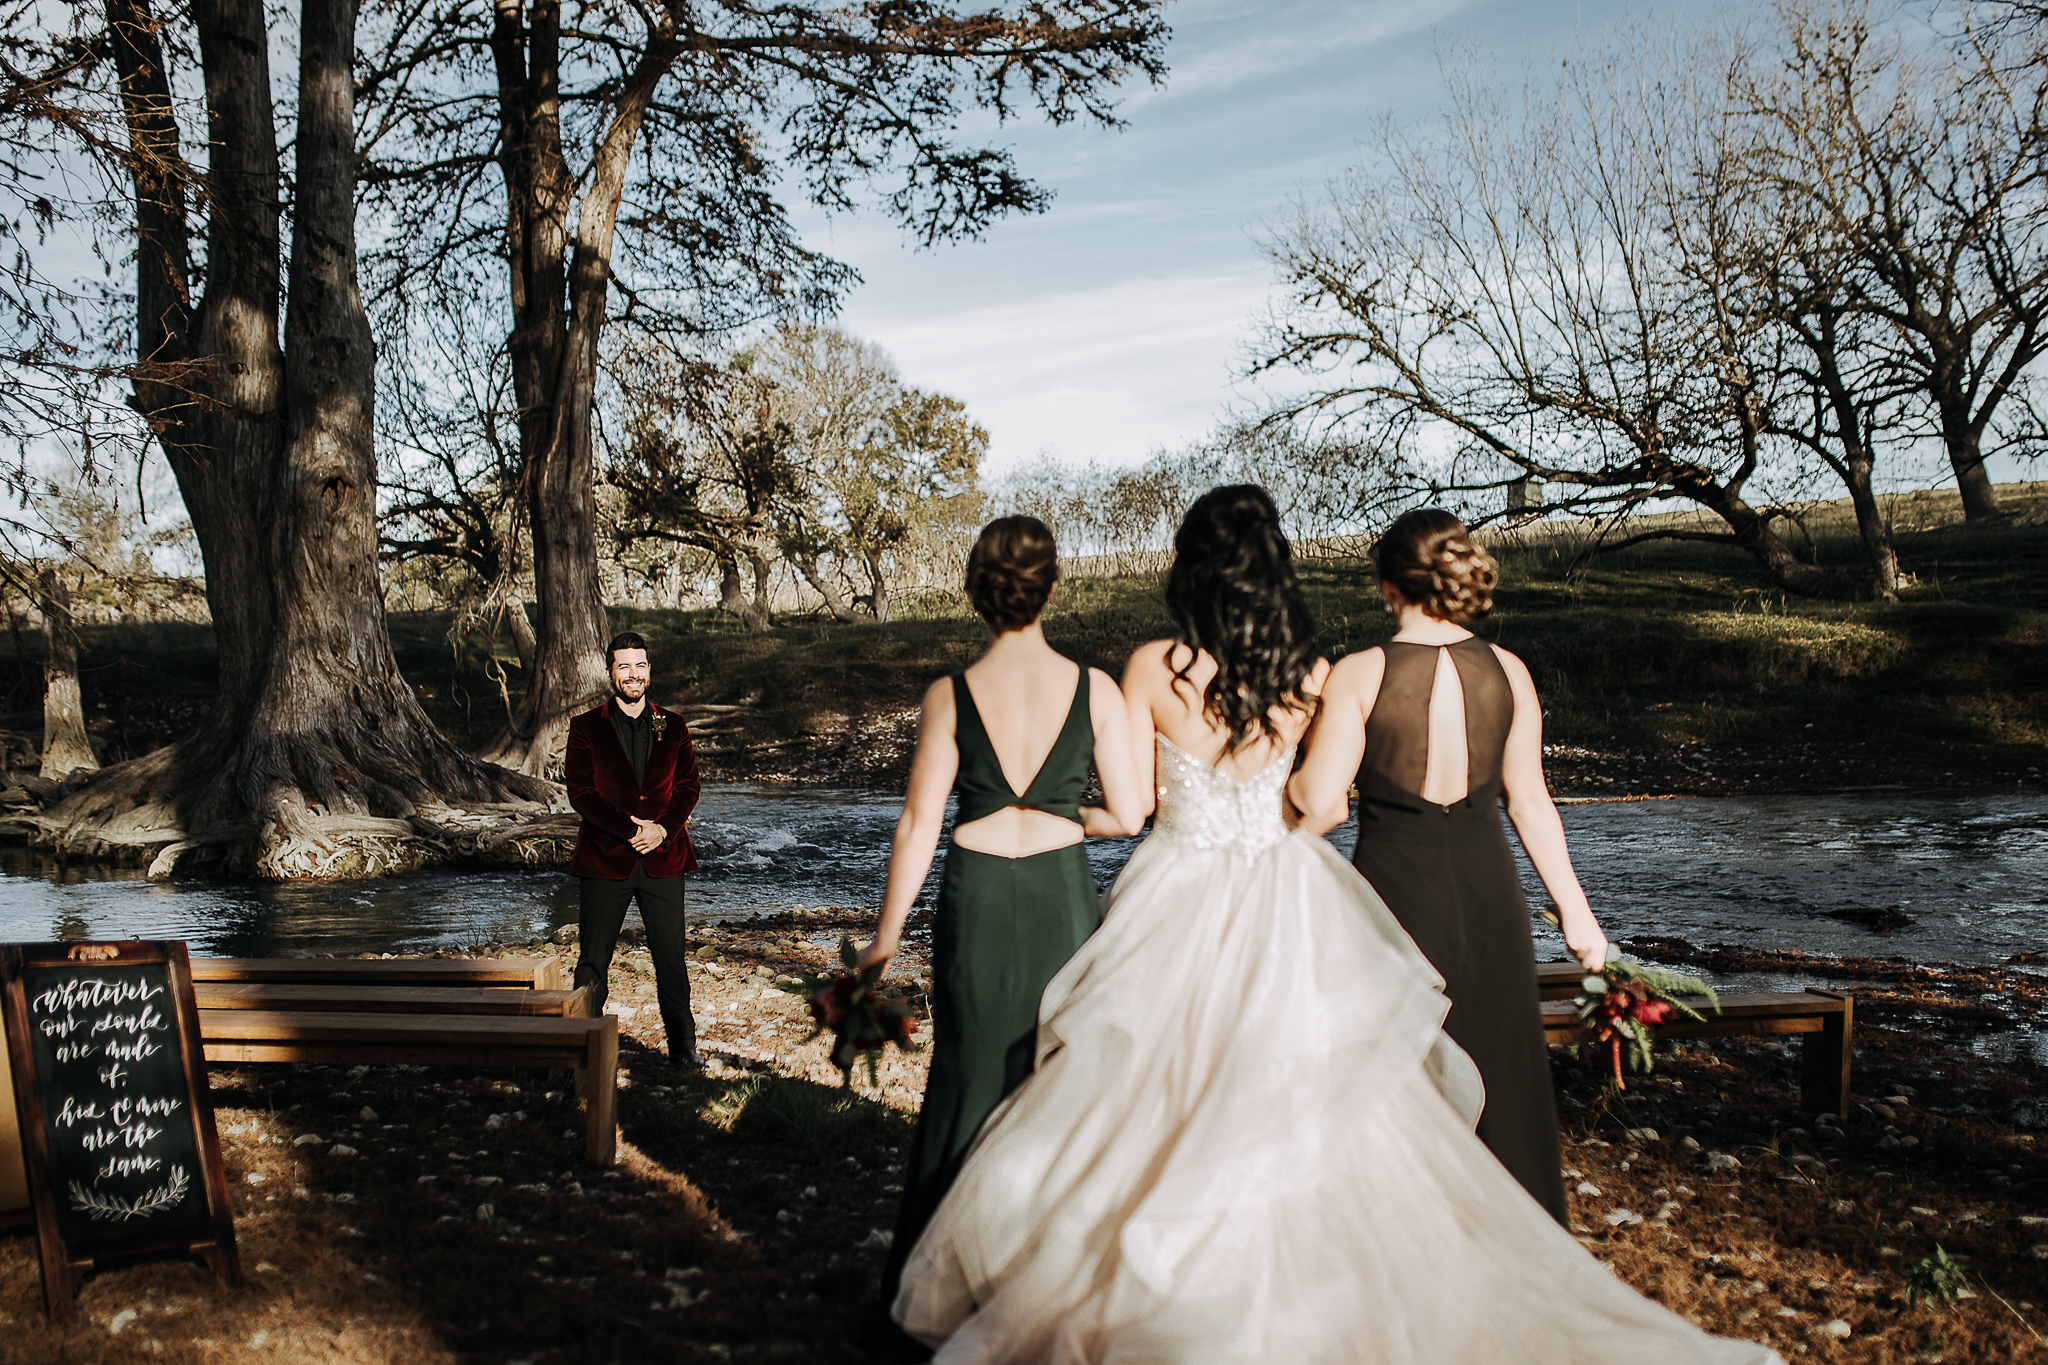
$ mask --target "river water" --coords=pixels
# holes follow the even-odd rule
[[[1830,955],[1899,956],[1913,961],[1988,964],[2048,948],[2048,794],[2030,791],[1723,798],[1567,805],[1562,813],[1580,876],[1611,937],[1654,935]],[[138,872],[58,865],[19,847],[0,848],[0,942],[125,936],[186,939],[197,953],[229,955],[430,951],[526,939],[576,919],[576,883],[563,874],[502,871],[429,873],[398,879],[275,886],[143,881]],[[704,870],[688,884],[692,917],[737,918],[799,906],[878,904],[898,798],[888,794],[720,784],[707,789],[695,821]],[[1090,854],[1100,884],[1110,883],[1135,840],[1091,843]],[[1539,957],[1562,956],[1556,934],[1538,922]],[[1541,887],[1523,866],[1533,906],[1544,904]],[[1353,830],[1347,825],[1330,836],[1348,854]]]

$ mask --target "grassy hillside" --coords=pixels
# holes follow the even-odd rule
[[[1703,747],[1769,757],[1796,773],[1813,753],[1859,752],[1862,769],[1907,763],[1908,775],[1965,779],[2048,768],[2048,575],[2048,485],[2006,488],[2018,516],[2007,530],[1964,532],[1951,526],[1953,498],[1934,493],[1898,510],[1900,558],[1917,581],[1898,603],[1823,603],[1783,597],[1740,552],[1695,544],[1653,544],[1597,559],[1581,573],[1568,572],[1580,544],[1571,532],[1522,536],[1500,546],[1504,583],[1483,633],[1526,659],[1546,700],[1548,738],[1557,746],[1681,759]],[[757,636],[715,611],[614,610],[613,625],[650,636],[660,699],[747,707],[704,743],[717,771],[855,780],[892,778],[902,767],[917,699],[929,681],[974,659],[985,635],[956,595],[913,602],[904,618],[881,626],[796,616]],[[212,688],[213,656],[208,628],[162,624],[86,627],[82,678],[87,710],[118,752],[138,752],[178,731]],[[506,706],[479,636],[450,639],[445,613],[395,616],[394,647],[430,713],[460,744],[482,745],[503,721]],[[1167,630],[1156,577],[1078,578],[1062,586],[1047,619],[1055,646],[1115,674],[1132,647]],[[1301,574],[1326,652],[1336,656],[1385,640],[1391,627],[1362,561],[1306,560]],[[17,641],[15,712],[0,723],[32,734],[39,729],[39,639]],[[1843,521],[1814,516],[1822,561],[1848,563],[1855,554]],[[499,643],[516,699],[520,675],[507,641]]]

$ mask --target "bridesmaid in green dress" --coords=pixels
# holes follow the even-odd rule
[[[993,637],[985,654],[965,671],[934,683],[924,698],[906,803],[896,828],[878,933],[858,965],[888,964],[937,850],[949,793],[959,797],[933,928],[932,1053],[928,1082],[904,1177],[904,1194],[880,1297],[891,1303],[904,1259],[949,1186],[984,1119],[1032,1071],[1038,1007],[1045,986],[1099,923],[1099,900],[1082,846],[1083,837],[1135,834],[1146,811],[1122,694],[1107,674],[1069,661],[1046,644],[1040,620],[1059,573],[1051,530],[1035,518],[1011,515],[984,527],[968,558],[965,590]],[[1103,807],[1078,804],[1092,763],[1102,783]]]

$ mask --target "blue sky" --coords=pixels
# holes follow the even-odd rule
[[[1132,88],[1121,108],[1130,126],[1119,132],[1016,121],[993,135],[1016,152],[1021,169],[1057,194],[1049,213],[997,223],[981,241],[918,252],[879,214],[865,213],[809,224],[811,242],[859,268],[866,282],[847,298],[840,323],[892,351],[908,382],[960,397],[992,434],[991,473],[1047,452],[1064,460],[1126,464],[1207,433],[1231,406],[1256,403],[1256,390],[1237,381],[1273,278],[1257,244],[1262,224],[1357,158],[1359,139],[1376,117],[1429,118],[1440,99],[1436,43],[1477,40],[1510,70],[1528,55],[1570,50],[1580,29],[1596,32],[1630,12],[1620,1],[1567,4],[1544,0],[1268,0],[1180,0],[1168,7],[1170,76],[1161,88]]]

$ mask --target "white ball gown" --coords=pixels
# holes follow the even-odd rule
[[[1048,986],[1041,1005],[1037,1072],[986,1123],[963,1170],[910,1255],[893,1314],[945,1362],[1097,1365],[1351,1362],[1764,1365],[1779,1358],[1762,1345],[1714,1338],[1627,1287],[1554,1222],[1472,1135],[1480,1098],[1476,1069],[1439,1029],[1447,1008],[1440,980],[1370,887],[1322,838],[1284,828],[1280,801],[1292,751],[1240,783],[1160,739],[1158,820],[1109,893],[1103,925]]]

